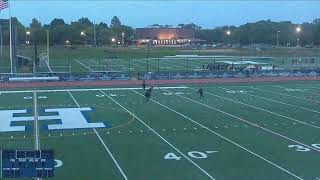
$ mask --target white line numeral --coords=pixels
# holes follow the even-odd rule
[[[64,163],[60,160],[55,159],[54,162],[55,160],[55,168],[61,167],[63,164]]]
[[[300,145],[290,145],[287,147],[291,148],[295,148],[295,151],[303,152],[307,152],[311,150],[310,149]]]
[[[204,159],[208,157],[207,154],[203,153],[204,152],[195,151],[191,151],[187,153],[189,154],[188,155],[193,158],[200,159]]]
[[[302,91],[301,89],[296,89],[286,88],[285,90],[289,92]]]
[[[203,152],[197,151],[191,151],[187,153],[191,158],[200,159],[204,159],[208,158],[208,154],[220,152],[218,151],[207,151]],[[181,160],[182,157],[177,156],[175,153],[167,153],[164,157],[164,159],[169,160]]]
[[[179,160],[182,158],[180,157],[179,157],[173,153],[167,153],[169,154],[165,155],[164,159],[169,160]]]
[[[288,146],[290,149],[293,148],[296,150],[294,151],[303,152],[307,152],[311,151],[311,149],[303,146],[301,145],[290,145]],[[320,144],[311,144],[311,146],[315,148],[320,149]]]

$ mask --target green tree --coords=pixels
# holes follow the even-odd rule
[[[111,28],[117,28],[121,26],[121,22],[119,18],[116,16],[114,16],[111,21],[111,26],[110,24]]]
[[[46,34],[45,30],[42,26],[40,22],[35,18],[33,18],[31,24],[30,23],[31,35],[31,43],[36,44],[44,44],[46,41]]]
[[[69,27],[70,26],[66,24],[63,19],[58,19],[56,18],[51,21],[48,27],[45,28],[49,29],[50,35],[50,44],[57,44],[61,45],[65,43],[66,40],[68,40],[70,41],[68,37],[70,36]]]

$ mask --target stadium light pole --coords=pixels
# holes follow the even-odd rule
[[[30,44],[30,41],[28,40],[28,36],[31,35],[31,31],[26,31],[25,35],[27,36],[25,36],[26,44]]]
[[[277,31],[277,47],[279,47],[279,33],[282,31]]]
[[[117,39],[114,37],[112,37],[111,42],[112,42],[111,44],[112,46],[110,47],[115,48],[116,48]],[[113,52],[115,52],[115,57],[117,57],[117,49]]]
[[[83,30],[80,34],[80,36],[84,38],[84,43],[86,46],[86,34]]]
[[[121,33],[122,37],[122,46],[124,46],[124,39],[125,33],[123,32]]]
[[[229,30],[228,29],[225,33],[227,37],[227,43],[228,43],[230,35],[231,35],[231,31]]]
[[[116,42],[116,39],[114,38],[111,39],[112,44],[113,46]]]
[[[149,59],[150,45],[151,41],[149,41],[147,45],[147,65],[146,69],[147,67],[147,72],[149,72]]]
[[[300,46],[300,39],[301,27],[297,27],[296,29],[297,37],[298,35],[297,42],[297,46]]]

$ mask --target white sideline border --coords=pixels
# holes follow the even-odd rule
[[[173,112],[190,121],[209,131],[219,137],[232,144],[254,156],[257,157],[262,160],[285,172],[286,173],[298,179],[302,180],[304,179],[296,175],[282,167],[265,158],[250,150],[246,148],[226,137],[216,132],[204,125],[198,122],[183,114],[171,108],[156,101],[152,99],[150,99],[150,100],[163,107]],[[140,96],[144,96],[138,92],[134,90],[131,90],[134,92],[140,95]]]
[[[117,167],[120,172],[125,180],[129,180],[128,179],[126,175],[123,171],[122,169],[114,157],[111,152],[102,139],[99,134],[94,127],[93,130],[100,141],[104,147],[105,149],[108,153]],[[69,90],[68,92],[67,90],[68,93],[71,97],[78,107],[79,109],[80,107],[80,105],[79,104]]]
[[[42,89],[37,90],[37,92],[69,92],[67,91],[74,92],[78,92],[95,91],[101,91],[124,90],[138,90],[143,88],[137,87],[135,88],[91,88],[85,89],[87,88],[77,89],[46,89],[40,90]],[[6,91],[0,91],[0,94],[19,93],[31,93],[35,90],[10,90]],[[154,87],[154,89],[186,89],[190,87],[185,86],[169,86],[167,87]]]

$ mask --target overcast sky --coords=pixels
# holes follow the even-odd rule
[[[295,23],[310,22],[315,19],[320,17],[320,1],[235,1],[182,1],[172,1],[168,0],[162,1],[102,1],[104,0],[96,1],[92,0],[88,1],[56,0],[39,0],[35,1],[27,0],[12,0],[11,4],[12,10],[12,16],[17,16],[24,25],[28,25],[34,17],[44,23],[48,23],[54,18],[63,18],[68,23],[76,20],[82,17],[88,17],[90,20],[98,22],[106,22],[109,26],[111,18],[115,15],[118,16],[123,24],[129,25],[135,27],[144,27],[151,24],[165,24],[176,25],[180,23],[188,23],[193,22],[205,28],[213,28],[218,26],[231,25],[240,25],[249,22],[253,22],[270,19],[273,21],[291,21]],[[0,12],[0,18],[7,18],[9,13],[7,10]]]

